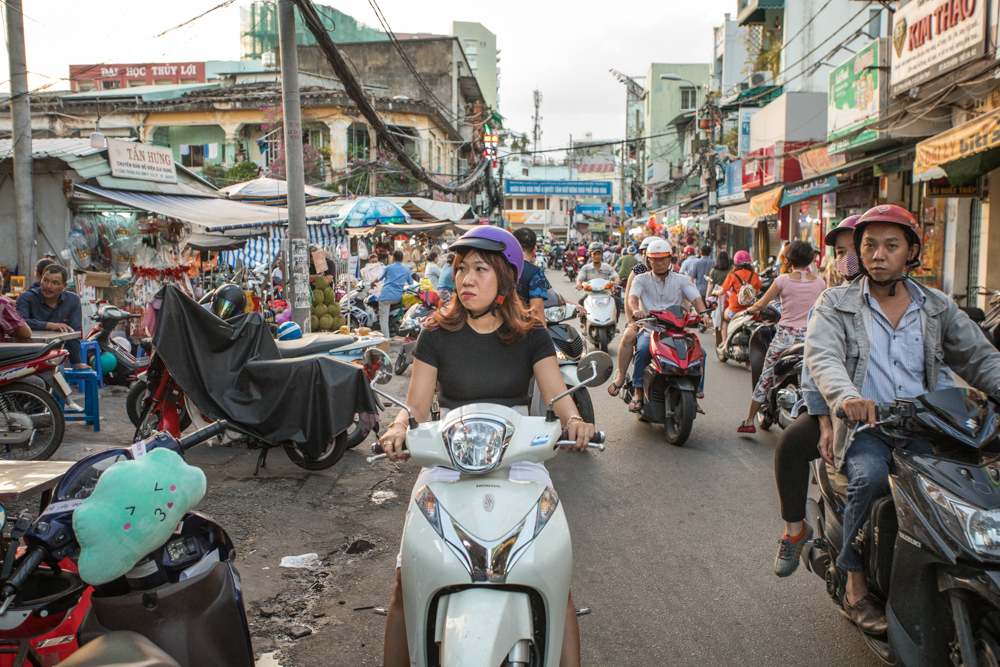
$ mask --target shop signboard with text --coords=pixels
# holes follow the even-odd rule
[[[878,139],[878,130],[867,126],[878,119],[887,102],[884,96],[886,78],[881,70],[887,63],[883,40],[876,40],[831,72],[829,80],[828,109],[827,113],[828,127],[829,152],[837,152],[855,149]]]
[[[116,177],[159,182],[177,183],[176,169],[171,148],[107,138],[108,157],[112,175]]]
[[[739,110],[739,131],[738,154],[741,159],[750,153],[751,137],[751,117],[761,109],[755,107],[741,107]]]
[[[560,181],[514,179],[505,181],[505,195],[567,195],[590,196],[603,196],[610,197],[612,193],[612,183],[608,181]]]
[[[987,0],[912,0],[897,10],[893,16],[890,83],[892,95],[896,96],[983,56],[985,52],[987,13]]]

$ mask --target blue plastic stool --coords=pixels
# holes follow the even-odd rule
[[[80,344],[81,350],[81,357],[85,363],[87,363],[88,351],[94,351],[95,365],[94,369],[98,376],[98,381],[99,387],[104,387],[103,376],[103,371],[101,361],[101,352],[99,343],[96,341],[86,340],[82,340]]]
[[[66,421],[81,421],[92,424],[95,432],[100,430],[100,416],[98,388],[100,377],[95,370],[87,369],[76,370],[72,369],[65,369],[61,372],[69,384],[77,386],[78,391],[82,392],[84,396],[84,410],[80,411],[64,409]]]

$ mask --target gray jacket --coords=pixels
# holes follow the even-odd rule
[[[818,301],[809,324],[805,343],[806,363],[819,389],[829,405],[833,416],[845,400],[860,398],[867,371],[870,350],[871,310],[863,296],[864,279],[826,290]],[[1000,353],[989,342],[981,331],[953,301],[940,291],[916,283],[927,298],[920,312],[924,345],[925,387],[936,387],[943,363],[974,387],[995,396],[1000,396]],[[849,444],[846,437],[848,429],[842,420],[834,418],[834,454],[837,467],[841,468]]]

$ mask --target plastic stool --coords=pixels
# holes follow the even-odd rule
[[[80,344],[81,350],[81,356],[84,362],[87,363],[88,351],[94,351],[95,364],[94,369],[98,376],[98,384],[100,388],[104,386],[102,365],[101,360],[101,352],[99,342],[91,340],[82,340]]]
[[[66,410],[64,405],[65,420],[70,421],[81,421],[92,424],[95,432],[100,430],[100,416],[98,386],[100,377],[96,371],[88,369],[77,370],[71,369],[63,369],[62,374],[71,385],[76,385],[78,390],[84,394],[84,411]]]

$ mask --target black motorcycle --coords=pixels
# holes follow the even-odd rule
[[[550,288],[543,303],[546,321],[546,327],[556,351],[557,361],[563,379],[567,386],[576,386],[579,382],[577,366],[588,349],[583,336],[577,328],[566,323],[576,318],[578,305],[567,303],[559,292]],[[573,399],[582,418],[589,423],[594,423],[595,413],[593,402],[586,387],[582,387],[572,394]],[[530,415],[545,415],[545,406],[532,381],[530,392]]]
[[[788,427],[793,421],[793,408],[801,399],[800,378],[804,353],[804,344],[798,343],[783,351],[775,364],[773,371],[773,383],[769,388],[755,419],[755,425],[763,430],[767,430],[776,423],[783,429]],[[776,332],[776,325],[780,317],[780,311],[769,305],[760,312],[761,319],[764,324],[753,332],[750,339],[751,388],[756,387],[764,366],[770,345]]]
[[[92,319],[97,325],[87,334],[86,339],[98,342],[102,354],[111,354],[115,359],[115,365],[109,369],[103,369],[105,383],[130,387],[136,380],[138,375],[145,371],[149,363],[149,356],[139,359],[135,356],[141,347],[148,354],[150,350],[150,339],[143,339],[137,346],[133,346],[132,341],[121,331],[116,331],[117,327],[124,322],[142,317],[111,305],[101,305]]]
[[[914,399],[877,404],[877,428],[889,435],[930,441],[934,454],[920,454],[901,449],[893,450],[894,473],[890,477],[892,494],[877,500],[855,546],[860,550],[871,592],[886,605],[888,633],[880,637],[864,635],[869,646],[883,662],[904,667],[958,666],[969,667],[997,665],[1000,660],[1000,439],[1000,421],[995,401],[972,389],[951,388],[925,394]],[[842,608],[847,575],[834,565],[843,541],[843,511],[846,501],[846,480],[819,461],[813,466],[821,491],[820,500],[808,500],[807,517],[817,537],[803,549],[802,564],[825,580],[828,594]]]

